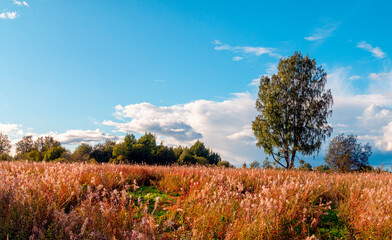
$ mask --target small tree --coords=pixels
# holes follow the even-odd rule
[[[250,163],[250,168],[256,168],[256,169],[260,168],[260,163],[257,161],[252,161],[254,162]]]
[[[3,134],[0,131],[0,154],[9,154],[11,147],[11,141],[9,140],[7,135]]]
[[[252,128],[257,139],[257,146],[264,149],[265,153],[273,157],[274,161],[284,168],[289,169],[294,168],[294,161],[298,152],[304,155],[309,155],[320,150],[321,145],[325,138],[331,134],[332,128],[327,122],[327,117],[332,114],[331,106],[333,101],[331,91],[324,88],[327,80],[327,75],[324,71],[321,66],[317,67],[315,59],[311,59],[307,56],[303,57],[301,53],[295,52],[293,56],[280,60],[278,67],[278,73],[271,76],[261,76],[258,97],[256,101],[256,108],[260,114],[255,119],[252,123]]]
[[[325,161],[330,167],[336,171],[342,172],[346,172],[354,170],[364,170],[369,164],[368,160],[372,153],[372,149],[369,143],[363,145],[357,142],[357,136],[352,134],[345,136],[344,134],[340,134],[332,139],[329,146]]]
[[[273,168],[273,164],[272,166],[271,163],[268,158],[269,157],[266,157],[262,164],[262,168],[265,169],[272,169]]]
[[[301,170],[308,171],[312,171],[312,167],[311,164],[310,164],[306,162],[302,159],[301,160],[300,158],[299,163],[298,169]]]

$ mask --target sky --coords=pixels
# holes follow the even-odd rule
[[[255,104],[260,76],[274,74],[280,58],[290,56],[297,50],[315,59],[328,74],[327,87],[331,89],[334,98],[333,113],[329,120],[334,129],[333,136],[341,133],[357,135],[362,143],[370,142],[374,150],[370,160],[371,165],[392,165],[392,45],[391,16],[392,3],[388,1],[331,1],[327,3],[311,1],[186,1],[154,0],[144,1],[122,0],[115,1],[65,0],[0,0],[0,132],[7,134],[14,143],[26,135],[52,135],[70,149],[83,142],[94,144],[108,139],[120,141],[127,132],[140,136],[147,132],[154,133],[166,145],[190,145],[199,139],[234,165],[264,160],[266,156],[256,145],[250,124],[257,114]],[[312,165],[323,164],[329,138],[319,153],[305,159]]]

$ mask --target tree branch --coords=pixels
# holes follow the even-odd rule
[[[287,167],[286,167],[281,163],[277,160],[276,159],[274,155],[273,150],[271,153],[274,160],[276,162],[284,168],[287,169]]]

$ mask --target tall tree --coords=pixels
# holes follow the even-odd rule
[[[11,147],[11,142],[8,138],[8,136],[0,132],[0,154],[9,154]]]
[[[303,57],[301,53],[295,52],[293,56],[281,59],[278,66],[278,73],[271,76],[261,76],[258,97],[256,101],[256,108],[260,114],[255,119],[252,123],[252,128],[257,139],[257,146],[264,149],[265,153],[272,156],[276,163],[287,169],[293,169],[295,157],[299,153],[306,156],[319,151],[322,143],[326,137],[331,135],[332,131],[332,127],[327,123],[327,117],[333,113],[331,109],[333,101],[331,91],[324,88],[327,80],[327,75],[321,66],[317,67],[315,59],[311,59],[307,56]]]
[[[26,154],[33,150],[34,148],[34,143],[32,137],[33,136],[24,136],[21,140],[16,143],[16,152],[19,154]]]
[[[340,134],[332,139],[329,145],[329,148],[326,157],[326,162],[333,170],[341,172],[346,172],[354,170],[362,170],[366,168],[369,164],[368,160],[372,153],[372,149],[369,143],[363,145],[357,142],[357,136],[352,134],[345,136],[344,134]]]

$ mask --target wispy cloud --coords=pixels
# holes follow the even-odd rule
[[[23,6],[30,7],[28,3],[25,1],[23,1],[13,0],[13,4],[17,5],[18,6]]]
[[[0,19],[8,19],[12,20],[18,17],[19,15],[18,16],[17,12],[3,12],[1,13],[0,14]]]
[[[356,80],[362,78],[360,76],[356,75],[349,77],[349,80]]]
[[[387,81],[392,81],[392,71],[390,72],[375,73],[371,73],[369,76],[370,79],[378,81],[386,80]]]
[[[243,57],[237,56],[236,56],[231,59],[234,61],[239,61],[243,59]]]
[[[282,56],[275,52],[276,50],[277,49],[267,47],[263,47],[243,46],[232,46],[223,43],[218,40],[214,40],[213,42],[215,46],[214,49],[218,51],[220,51],[224,50],[233,52],[239,54],[260,56],[265,54],[270,56],[278,58]],[[233,58],[233,61],[238,61],[243,59],[243,57],[241,57],[237,56]]]
[[[311,41],[315,41],[324,39],[332,35],[333,32],[337,29],[340,24],[341,23],[330,23],[326,24],[322,27],[317,28],[315,29],[313,34],[304,38],[306,40]]]
[[[374,47],[370,44],[364,41],[362,41],[357,44],[357,47],[365,50],[371,52],[373,56],[378,58],[381,59],[385,57],[387,55],[378,47]]]

